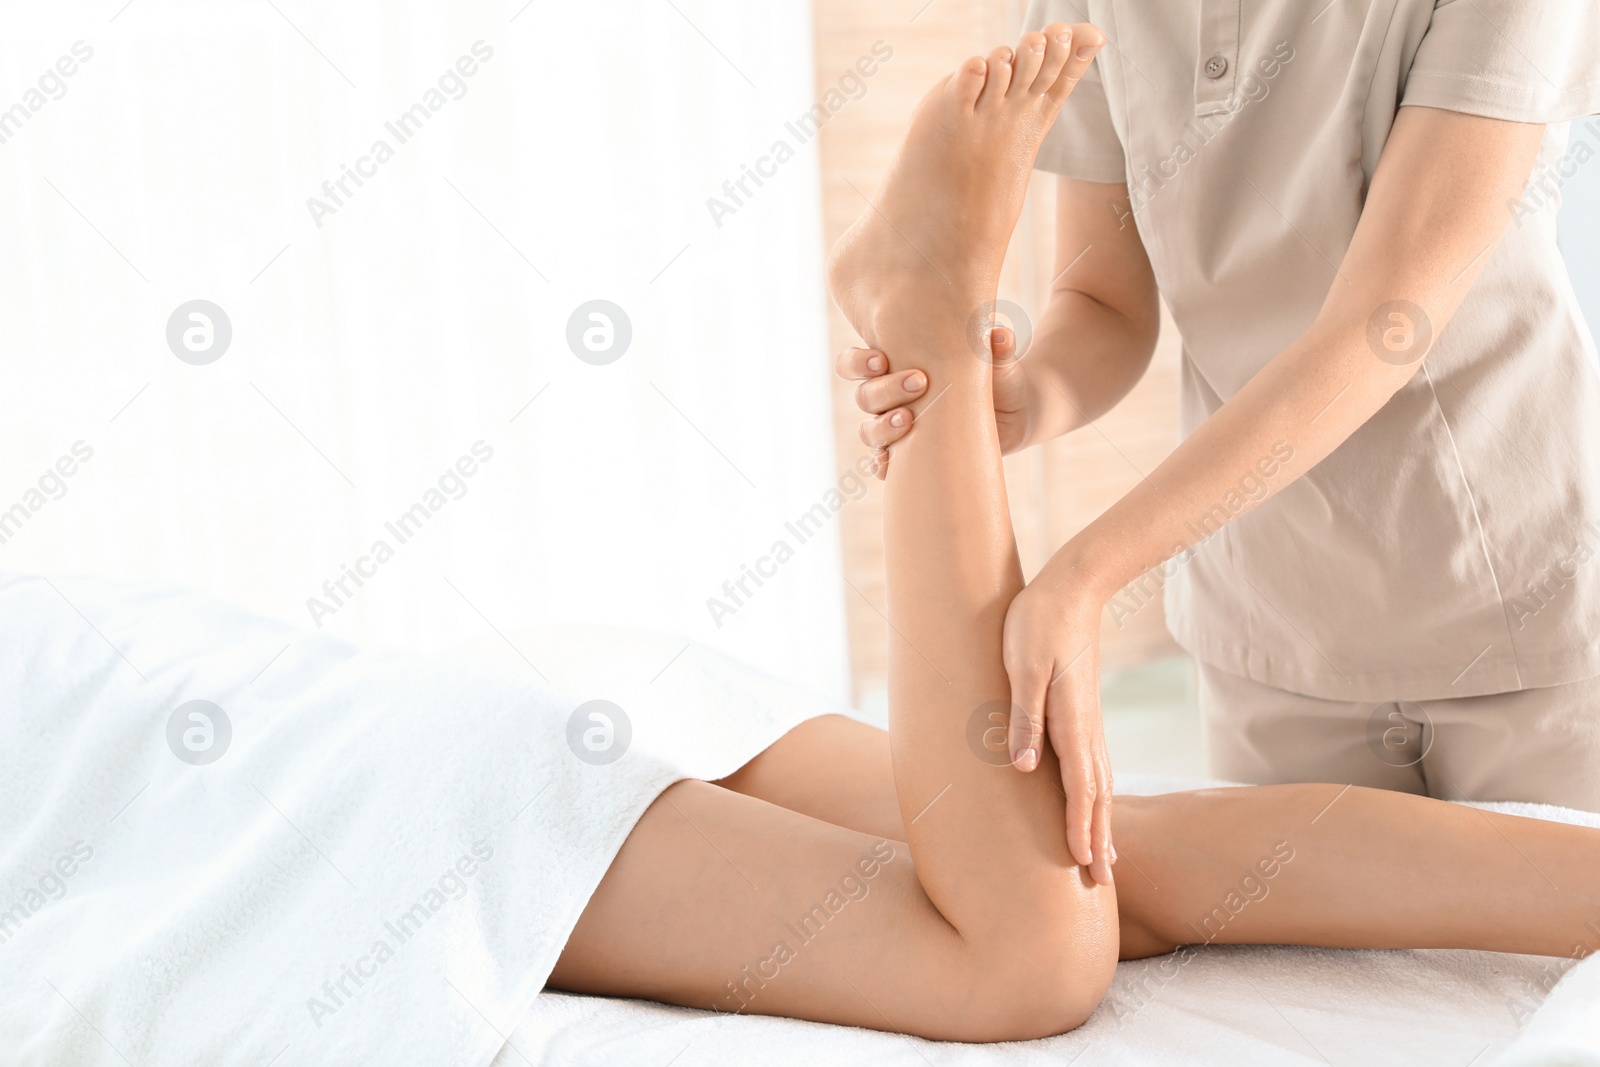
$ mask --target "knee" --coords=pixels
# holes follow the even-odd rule
[[[946,1039],[975,1042],[1032,1040],[1056,1036],[1076,1029],[1088,1020],[1104,999],[1114,977],[1117,953],[1113,937],[1108,948],[1105,937],[1074,937],[1058,952],[1046,944],[1021,949],[973,966],[974,985],[970,1008],[953,1021],[960,1032]]]
[[[1114,980],[1119,953],[1117,930],[1094,928],[1082,932],[1067,943],[1066,950],[1034,961],[1020,981],[1029,983],[1035,995],[1024,1006],[1028,1009],[1020,1022],[1022,1029],[1030,1031],[1026,1036],[1052,1036],[1074,1030],[1088,1020],[1105,998]]]
[[[1080,1027],[1100,1005],[1113,982],[1121,948],[1114,889],[1094,885],[1085,874],[1071,892],[1035,901],[1035,907],[1023,907],[982,932],[970,931],[971,971],[981,986],[980,1035],[968,1040],[991,1041],[1030,1040],[1059,1035]]]

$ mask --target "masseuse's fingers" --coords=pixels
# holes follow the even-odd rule
[[[856,391],[856,403],[861,410],[869,414],[882,414],[909,403],[921,396],[927,388],[927,377],[919,369],[876,377],[861,382]]]
[[[890,446],[905,436],[911,428],[914,416],[910,408],[901,406],[922,395],[927,387],[926,376],[917,370],[901,374],[880,376],[863,382],[858,386],[856,399],[859,407],[873,416],[860,423],[859,436],[863,443],[876,450],[873,474],[880,481],[887,477]]]
[[[1080,770],[1092,783],[1093,800],[1090,813],[1089,837],[1092,854],[1091,873],[1097,882],[1107,885],[1113,884],[1112,865],[1116,859],[1111,837],[1113,790],[1112,773],[1104,742],[1103,720],[1099,709],[1098,688],[1096,684],[1093,712],[1085,719],[1086,733],[1082,740],[1087,758]]]
[[[862,411],[873,416],[861,422],[858,433],[862,442],[875,450],[872,474],[879,480],[886,479],[890,455],[889,447],[903,438],[912,428],[915,413],[906,405],[923,396],[928,388],[926,375],[917,370],[887,374],[887,357],[878,350],[852,347],[843,350],[836,359],[836,373],[848,380],[859,380],[855,400]],[[995,327],[991,334],[991,358],[998,374],[1015,367],[1015,334],[1005,327]]]
[[[1005,326],[995,326],[991,328],[990,339],[990,347],[991,365],[1009,364],[1015,361],[1017,355],[1015,346],[1016,336],[1010,328]]]
[[[1114,780],[1108,756],[1104,750],[1103,731],[1102,727],[1101,747],[1097,767],[1100,778],[1099,794],[1094,815],[1095,878],[1103,884],[1114,884],[1112,869],[1117,860],[1117,854],[1111,834],[1114,791]]]
[[[872,349],[850,347],[841,351],[836,359],[836,374],[847,380],[862,380],[880,375],[888,371],[888,360],[883,352]]]
[[[1050,745],[1061,762],[1061,791],[1067,797],[1067,847],[1077,863],[1089,868],[1095,880],[1099,881],[1098,865],[1094,864],[1094,808],[1099,802],[1099,777],[1094,774],[1094,756],[1085,748],[1089,738],[1082,735],[1087,733],[1067,709],[1059,705],[1045,714],[1046,728],[1050,733]]]
[[[1041,652],[1041,635],[1047,640],[1031,610],[1033,599],[1025,588],[1008,608],[1004,626],[1002,654],[1011,694],[1011,705],[1007,742],[1011,764],[1020,771],[1031,772],[1039,766],[1045,733],[1045,703],[1051,676],[1052,656],[1046,651]]]
[[[1013,766],[1022,771],[1030,772],[1037,768],[1040,760],[1040,747],[1045,736],[1044,725],[1045,702],[1048,679],[1046,673],[1025,668],[1010,673],[1012,691],[1011,714],[1008,732],[1008,750]]]
[[[860,381],[855,397],[858,407],[872,417],[860,423],[859,435],[862,442],[875,450],[871,474],[880,481],[886,478],[890,459],[889,446],[901,439],[910,430],[914,416],[907,404],[921,397],[927,390],[927,375],[915,370],[888,374],[888,358],[878,350],[851,347],[842,351],[836,359],[836,372],[845,379]]]
[[[903,438],[910,429],[912,422],[912,415],[909,409],[902,408],[864,420],[860,425],[859,434],[862,443],[877,450],[886,450],[889,446]]]
[[[1046,737],[1057,759],[1065,803],[1066,841],[1073,859],[1103,885],[1112,885],[1110,825],[1110,776],[1099,707],[1098,656],[1100,603],[1067,586],[1037,579],[1014,598],[1005,615],[1002,651],[1013,704],[1008,740],[1013,767],[1026,774],[1041,767]]]
[[[1098,654],[1083,654],[1064,667],[1046,694],[1045,720],[1051,746],[1058,756],[1067,808],[1066,814],[1068,847],[1077,862],[1087,867],[1096,881],[1104,885],[1113,885],[1111,827],[1112,784],[1109,761],[1106,755],[1098,688]]]

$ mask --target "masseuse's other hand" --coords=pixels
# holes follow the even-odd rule
[[[880,480],[886,476],[891,446],[912,430],[914,414],[909,405],[927,394],[928,378],[921,370],[902,368],[890,373],[889,360],[882,351],[850,347],[839,354],[835,370],[843,378],[860,382],[855,396],[859,408],[870,417],[860,424],[860,439],[875,450],[875,474]],[[1022,361],[1017,358],[1014,332],[1000,326],[992,331],[993,389],[1000,445],[1003,454],[1017,450],[1027,441],[1029,388]]]
[[[1014,767],[1028,773],[1040,766],[1042,739],[1046,737],[1059,760],[1063,791],[1066,797],[1067,843],[1075,861],[1089,869],[1097,882],[1110,886],[1116,854],[1111,839],[1112,773],[1106,751],[1100,705],[1098,655],[1100,621],[1105,599],[1075,586],[1042,575],[1015,597],[1006,614],[1002,655],[1011,686],[1013,710],[1008,739]]]

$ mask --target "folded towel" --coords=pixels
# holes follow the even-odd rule
[[[487,1064],[538,994],[574,924],[632,825],[665,786],[681,777],[723,777],[804,718],[837,708],[699,646],[608,628],[534,632],[485,655],[412,656],[357,648],[163,586],[0,575],[0,1060],[6,1067],[149,1064]]]

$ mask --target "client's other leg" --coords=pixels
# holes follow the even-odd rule
[[[907,838],[894,787],[892,760],[888,732],[844,716],[829,714],[801,723],[733,774],[714,784],[856,831],[902,843]]]
[[[1119,902],[1168,943],[1299,944],[1358,948],[1463,948],[1562,956],[1600,950],[1600,830],[1487,812],[1411,795],[1351,786],[1298,784],[1183,793],[1119,801],[1115,827],[1122,861],[1118,873]]]

